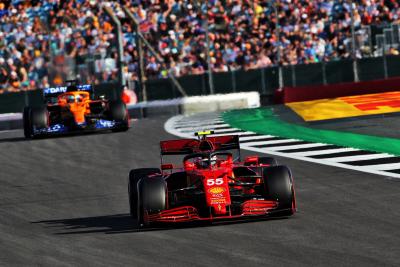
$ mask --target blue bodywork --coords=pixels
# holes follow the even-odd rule
[[[44,134],[44,135],[53,134],[60,134],[72,132],[88,131],[113,129],[117,127],[122,123],[111,120],[99,119],[97,120],[96,120],[94,124],[87,125],[86,123],[77,126],[73,128],[72,129],[67,126],[63,124],[54,124],[47,128],[34,129],[34,133],[35,135],[39,135]]]

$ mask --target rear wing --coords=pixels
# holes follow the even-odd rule
[[[240,149],[239,136],[237,135],[229,135],[225,136],[208,137],[204,140],[192,139],[166,140],[160,142],[160,151],[161,155],[182,155],[201,152],[204,151],[203,147],[205,142],[211,146],[205,146],[212,149],[207,149],[205,150],[220,151],[231,150],[236,149]]]
[[[67,92],[67,86],[62,86],[58,87],[52,87],[43,89],[43,95],[45,99],[48,99],[53,97],[57,97],[57,96],[66,92]],[[76,85],[78,91],[86,91],[92,93],[93,93],[93,89],[92,85],[88,84],[84,84],[86,85]]]

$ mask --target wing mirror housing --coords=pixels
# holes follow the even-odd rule
[[[161,166],[161,170],[164,170],[162,171],[166,170],[170,170],[174,169],[174,168],[173,164],[168,164],[170,163],[166,164],[162,164]]]
[[[258,156],[250,156],[246,158],[245,161],[245,165],[247,166],[251,166],[258,165]]]

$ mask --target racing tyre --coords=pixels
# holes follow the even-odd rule
[[[24,107],[23,114],[23,120],[24,134],[25,138],[31,138],[32,134],[32,125],[30,117],[31,113],[31,108],[29,107]]]
[[[109,104],[110,113],[111,119],[118,123],[118,124],[112,131],[116,132],[123,131],[127,131],[129,128],[129,114],[125,104],[121,101],[111,101]]]
[[[147,177],[148,175],[155,174],[161,174],[161,173],[160,169],[156,168],[142,168],[138,169],[134,169],[130,171],[129,176],[128,189],[129,199],[130,209],[130,213],[133,219],[137,219],[138,217],[139,202],[138,193],[138,188],[139,184],[138,184],[141,179]]]
[[[259,156],[258,161],[259,164],[268,165],[272,167],[273,166],[277,166],[278,164],[277,160],[275,158],[269,157],[260,157]]]
[[[275,166],[263,169],[263,175],[265,190],[266,197],[274,200],[278,200],[279,204],[277,209],[282,211],[277,214],[282,215],[292,215],[295,210],[295,199],[293,181],[292,177],[291,172],[288,167],[284,166]]]
[[[149,224],[145,218],[145,213],[150,214],[157,213],[165,209],[167,204],[167,186],[163,176],[159,175],[155,176],[147,177],[139,181],[138,193],[139,205],[138,213],[138,217],[137,221],[139,226],[146,226]]]
[[[46,107],[25,107],[24,109],[23,116],[24,130],[24,134],[26,138],[30,138],[34,137],[34,134],[33,129],[37,129],[46,128],[48,127],[48,112]]]

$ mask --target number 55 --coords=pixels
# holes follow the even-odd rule
[[[218,185],[222,185],[223,183],[223,178],[218,178],[214,179],[207,179],[207,185],[209,186]]]

